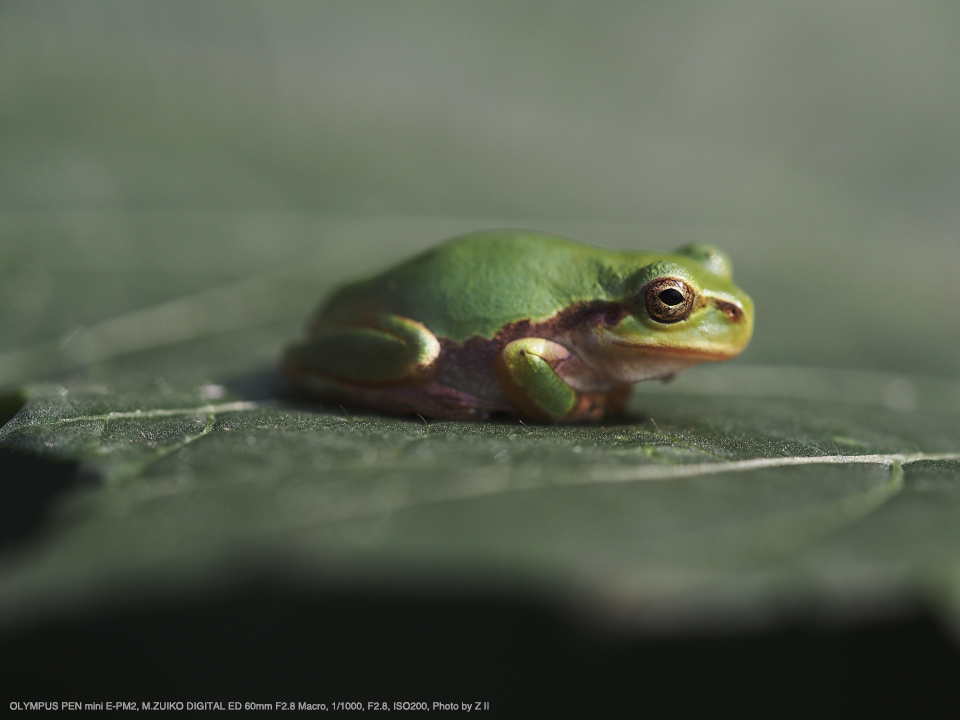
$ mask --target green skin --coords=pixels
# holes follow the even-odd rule
[[[753,301],[732,282],[730,261],[720,250],[697,243],[668,254],[596,248],[544,233],[502,230],[478,232],[456,237],[373,278],[341,287],[318,311],[309,325],[307,340],[288,349],[283,360],[286,373],[300,386],[324,399],[394,413],[454,419],[481,419],[499,411],[542,422],[597,420],[624,407],[632,384],[645,380],[664,379],[693,364],[733,358],[748,345],[753,325]]]

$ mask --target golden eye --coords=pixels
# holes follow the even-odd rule
[[[655,320],[662,323],[673,323],[686,319],[694,309],[695,291],[688,284],[681,280],[673,278],[663,278],[650,283],[647,287],[645,293],[646,308],[651,317]]]

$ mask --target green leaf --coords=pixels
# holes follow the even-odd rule
[[[215,585],[265,561],[333,584],[354,582],[403,587],[413,578],[429,587],[502,586],[564,604],[572,600],[597,615],[622,614],[625,622],[644,624],[766,621],[799,602],[840,610],[854,596],[875,602],[907,595],[941,609],[946,618],[960,617],[955,593],[960,562],[959,415],[901,411],[788,397],[745,397],[732,381],[751,377],[749,367],[712,376],[729,395],[667,391],[636,395],[627,418],[601,426],[533,426],[513,421],[466,423],[390,418],[298,404],[283,398],[245,400],[211,384],[191,389],[145,387],[126,393],[91,386],[31,385],[25,407],[0,433],[0,444],[77,462],[103,482],[60,508],[47,542],[29,552],[0,578],[0,618],[55,610],[61,598],[95,598],[155,591],[190,593],[199,579]]]

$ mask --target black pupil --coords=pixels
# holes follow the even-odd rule
[[[665,305],[672,306],[680,305],[683,301],[683,295],[679,290],[672,288],[663,290],[659,293],[658,297]]]

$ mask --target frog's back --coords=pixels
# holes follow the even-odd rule
[[[619,292],[625,272],[641,264],[640,258],[628,268],[616,260],[624,254],[577,243],[555,235],[525,231],[500,230],[476,232],[453,238],[424,253],[373,278],[344,287],[331,298],[317,318],[320,323],[347,323],[361,317],[383,312],[401,315],[421,322],[436,335],[460,342],[474,335],[491,337],[506,324],[526,319],[543,320],[578,302],[611,298]]]

